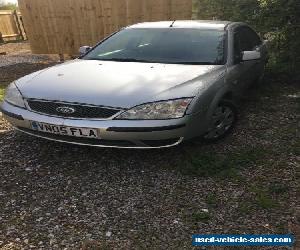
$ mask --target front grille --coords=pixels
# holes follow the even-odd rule
[[[45,114],[50,115],[61,117],[77,118],[102,119],[109,118],[121,111],[121,110],[117,109],[107,108],[103,107],[91,106],[80,104],[70,104],[55,102],[42,101],[34,100],[27,100],[29,106],[31,110],[37,112]],[[57,110],[59,108],[65,108],[73,110],[75,112],[70,113],[66,113],[60,112]]]

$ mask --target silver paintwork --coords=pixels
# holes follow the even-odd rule
[[[24,98],[28,98],[48,100],[54,100],[72,103],[73,102],[101,106],[128,108],[135,106],[142,103],[160,100],[179,98],[185,96],[187,97],[195,95],[203,83],[195,80],[213,73],[216,74],[224,70],[225,66],[184,65],[148,63],[103,61],[85,60],[76,59],[72,61],[46,69],[40,72],[33,74],[31,78],[28,77],[19,79],[16,83]]]
[[[136,121],[105,119],[98,120],[76,119],[66,119],[40,114],[24,109],[16,107],[4,101],[1,107],[4,111],[23,116],[24,120],[19,120],[3,115],[16,127],[30,128],[30,121],[77,127],[97,128],[102,138],[108,140],[127,140],[135,143],[138,148],[148,147],[141,140],[155,140],[175,138],[180,138],[179,142],[203,135],[211,125],[211,118],[221,100],[229,93],[234,97],[241,96],[246,87],[255,79],[262,75],[267,56],[265,44],[261,45],[257,50],[261,56],[261,60],[248,60],[235,65],[233,57],[233,35],[236,28],[246,24],[212,21],[177,21],[173,24],[173,28],[225,29],[227,33],[227,61],[225,65],[184,65],[149,63],[97,61],[78,59],[30,74],[16,81],[17,86],[26,100],[27,98],[57,101],[64,103],[78,103],[124,109],[148,102],[195,96],[183,118],[166,120],[144,120]],[[106,131],[110,127],[157,127],[178,125],[186,124],[186,126],[178,129],[152,132],[118,132]],[[125,27],[128,29],[141,28],[165,28],[170,26],[173,22],[162,22],[144,23]],[[248,52],[247,56],[256,56]]]

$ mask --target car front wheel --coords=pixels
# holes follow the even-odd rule
[[[230,133],[234,126],[236,122],[237,118],[237,111],[235,107],[231,102],[227,101],[221,101],[217,107],[215,109],[211,117],[210,127],[203,137],[205,141],[216,141],[224,137],[229,133]]]

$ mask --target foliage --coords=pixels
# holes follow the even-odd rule
[[[1,85],[0,86],[0,102],[3,100],[4,96],[5,87]]]
[[[193,11],[193,17],[199,19],[212,19],[221,20],[242,21],[248,23],[258,31],[262,37],[266,38],[269,41],[270,59],[269,67],[273,70],[280,73],[285,73],[290,75],[296,73],[296,69],[300,68],[300,0],[194,0]]]
[[[7,3],[6,1],[0,0],[0,10],[16,10],[17,8],[17,4],[11,3]]]

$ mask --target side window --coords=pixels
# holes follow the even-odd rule
[[[241,28],[239,28],[238,31],[240,39],[240,47],[241,51],[251,51],[253,48],[253,44],[250,38],[250,36],[248,30],[243,27]]]
[[[239,63],[241,59],[241,52],[244,51],[250,51],[254,50],[259,46],[263,43],[262,42],[260,38],[251,28],[244,26],[243,27],[239,27],[235,29],[234,34],[233,48],[234,50],[234,63]]]
[[[260,44],[261,46],[261,41],[259,37],[251,28],[245,26],[240,28],[241,35],[243,42],[243,46],[244,50],[249,50],[247,51],[255,50]]]
[[[244,28],[247,29],[248,35],[250,40],[251,40],[253,48],[251,49],[254,49],[262,44],[262,42],[260,38],[257,34],[256,32],[249,28]]]

